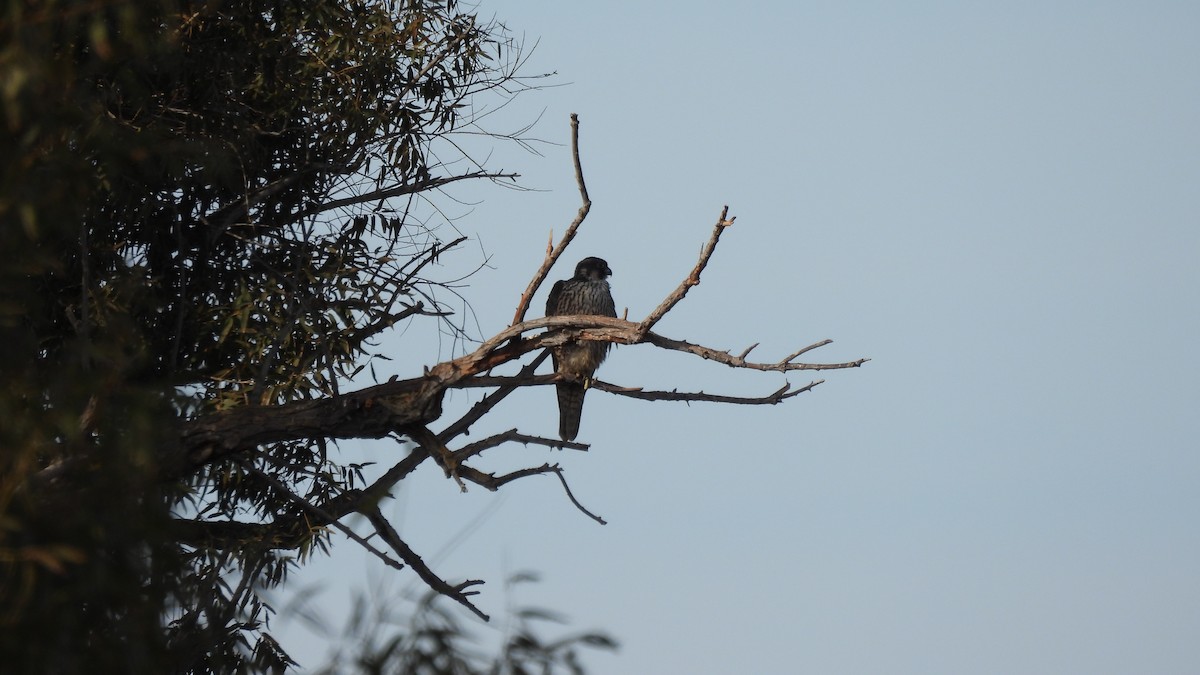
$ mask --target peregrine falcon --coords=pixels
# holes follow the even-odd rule
[[[555,371],[564,376],[565,380],[556,384],[560,416],[559,434],[563,441],[573,440],[578,434],[584,396],[595,371],[605,358],[611,344],[599,342],[566,343],[553,351]],[[546,315],[595,315],[616,317],[615,304],[606,278],[613,273],[604,259],[589,257],[579,262],[571,279],[557,281],[552,288],[547,302]]]

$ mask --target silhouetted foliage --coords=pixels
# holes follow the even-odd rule
[[[278,480],[312,503],[324,503],[360,481],[359,468],[329,462],[323,437],[267,444],[245,460],[166,470],[163,450],[178,445],[179,423],[209,412],[336,395],[339,381],[363,367],[373,337],[400,321],[425,315],[443,321],[427,264],[448,247],[411,214],[420,195],[465,178],[503,179],[457,153],[448,136],[473,123],[474,97],[488,91],[506,100],[525,85],[515,78],[521,52],[499,24],[481,22],[454,2],[345,0],[38,2],[9,0],[0,19],[3,175],[0,179],[0,380],[0,545],[3,666],[9,672],[137,672],[269,670],[289,661],[263,629],[268,613],[257,591],[284,581],[296,558],[276,549],[324,547],[329,533],[320,527],[298,532],[286,547],[258,533],[219,537],[180,526],[269,520],[303,512],[270,483]]]
[[[543,636],[538,624],[564,625],[566,619],[546,609],[528,607],[516,609],[498,626],[487,628],[500,635],[481,634],[481,628],[468,625],[458,608],[443,608],[444,596],[429,592],[415,602],[403,602],[393,598],[359,596],[344,634],[331,642],[339,647],[329,663],[318,672],[322,675],[348,675],[352,673],[403,673],[415,675],[508,675],[569,673],[576,675],[585,672],[579,658],[582,649],[615,651],[618,643],[605,633],[594,631],[571,633],[548,639]],[[536,575],[521,572],[507,580],[510,594],[516,584],[537,581]]]

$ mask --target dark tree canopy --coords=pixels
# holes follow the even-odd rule
[[[447,168],[446,136],[471,123],[473,97],[492,90],[511,97],[520,53],[504,31],[449,2],[342,0],[39,2],[12,0],[0,20],[4,168],[0,208],[2,370],[0,522],[4,621],[31,631],[2,630],[5,639],[22,640],[37,629],[47,637],[21,646],[31,664],[145,673],[161,662],[226,669],[248,662],[269,665],[279,654],[256,629],[261,617],[250,582],[281,580],[289,563],[252,540],[221,549],[172,545],[166,529],[183,513],[202,512],[207,521],[268,518],[291,509],[267,484],[235,464],[205,465],[162,481],[161,448],[175,443],[175,421],[229,408],[269,405],[337,393],[337,383],[362,365],[371,338],[406,317],[441,312],[429,296],[424,265],[446,247],[407,214],[417,196],[459,179],[500,176],[464,161]],[[320,503],[353,482],[353,469],[328,464],[323,439],[276,443],[260,470]],[[94,466],[65,474],[52,491],[30,475],[82,458]],[[247,588],[225,586],[233,569],[247,570]],[[303,532],[307,546],[325,541]]]
[[[739,368],[779,372],[856,367],[864,361],[816,365],[795,361],[823,340],[778,361],[764,362],[668,337],[650,330],[694,287],[732,217],[723,211],[695,269],[641,322],[593,315],[524,320],[530,301],[586,217],[590,204],[579,159],[577,119],[572,138],[581,210],[526,289],[512,324],[455,359],[436,364],[421,354],[403,354],[410,379],[347,387],[371,361],[373,340],[401,322],[427,320],[460,330],[438,298],[447,281],[432,276],[438,256],[462,241],[442,241],[423,219],[421,205],[451,184],[473,178],[508,183],[516,176],[486,168],[458,143],[460,133],[484,134],[479,119],[525,89],[520,48],[503,28],[447,0],[46,1],[7,0],[0,24],[0,96],[3,100],[0,191],[0,481],[0,651],[6,672],[218,672],[278,670],[290,660],[265,628],[270,612],[260,592],[280,585],[298,561],[344,535],[392,567],[414,573],[434,591],[486,619],[471,600],[480,581],[447,582],[430,569],[385,518],[379,504],[414,468],[430,459],[463,488],[469,483],[493,490],[526,476],[555,473],[575,507],[603,523],[573,499],[560,467],[547,463],[497,476],[471,467],[472,458],[509,441],[583,450],[586,446],[511,430],[464,445],[457,440],[502,399],[522,387],[560,383],[561,376],[535,374],[550,349],[574,341],[651,345]],[[337,439],[387,437],[408,444],[404,457],[370,475],[328,452]],[[641,399],[778,404],[818,384],[752,398],[623,387],[596,380],[593,389]],[[528,639],[505,655],[511,662],[575,668],[573,653]],[[458,420],[440,420],[447,389],[483,387],[490,392]],[[355,513],[365,517],[369,538],[341,521]]]

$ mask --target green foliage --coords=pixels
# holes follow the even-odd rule
[[[464,623],[459,612],[442,607],[446,598],[429,592],[410,609],[402,599],[358,596],[350,622],[337,643],[340,647],[326,666],[319,671],[320,675],[403,673],[413,675],[522,675],[526,674],[553,675],[559,673],[579,675],[585,672],[579,657],[583,650],[617,650],[617,642],[604,632],[588,631],[563,635],[550,639],[543,637],[540,627],[548,624],[565,625],[566,620],[554,613],[540,608],[518,608],[508,616],[504,626],[493,630],[502,634],[483,636]],[[520,573],[508,580],[509,593],[517,583],[538,580],[534,574]],[[324,629],[316,618],[309,622],[321,633]]]
[[[269,405],[337,393],[337,384],[362,368],[374,336],[411,317],[440,314],[425,265],[447,248],[410,213],[420,194],[464,178],[503,178],[480,170],[456,173],[436,159],[438,143],[472,120],[470,102],[485,91],[515,92],[516,47],[498,25],[482,23],[451,0],[248,0],[240,3],[190,0],[6,0],[0,22],[0,158],[0,380],[0,653],[11,672],[263,671],[290,661],[264,629],[270,612],[258,592],[281,583],[296,560],[275,550],[279,542],[247,538],[179,543],[180,519],[202,524],[248,518],[252,523],[301,513],[274,485],[276,481],[313,504],[328,501],[362,481],[357,469],[330,462],[324,439],[272,445],[246,463],[213,464],[179,482],[161,479],[160,450],[176,442],[180,419],[233,407]],[[328,545],[324,530],[302,533],[301,554]]]

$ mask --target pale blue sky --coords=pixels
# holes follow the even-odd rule
[[[1045,674],[1194,673],[1200,656],[1200,458],[1197,450],[1200,311],[1200,5],[1184,2],[644,3],[485,2],[481,8],[538,45],[526,72],[556,71],[560,86],[521,98],[505,113],[514,126],[545,111],[533,136],[556,142],[539,157],[501,147],[491,166],[518,171],[534,193],[464,186],[457,228],[478,237],[492,262],[467,292],[485,334],[501,330],[542,255],[549,230],[561,233],[578,206],[568,152],[568,114],[578,112],[593,212],[555,279],[588,254],[609,260],[616,302],[636,319],[653,308],[690,268],[724,203],[737,217],[698,288],[659,327],[665,335],[738,351],[756,341],[765,360],[826,337],[836,340],[811,360],[874,359],[862,369],[828,373],[825,384],[777,408],[649,403],[590,393],[580,434],[591,452],[559,455],[579,499],[611,523],[603,528],[573,510],[553,478],[526,480],[495,495],[478,488],[463,496],[431,466],[396,500],[403,533],[447,578],[485,578],[480,607],[498,615],[508,603],[544,605],[572,616],[574,628],[602,627],[623,642],[621,653],[587,658],[595,673]],[[779,374],[749,374],[645,347],[623,347],[610,356],[599,377],[623,385],[761,395],[783,384]],[[396,589],[414,587],[411,577],[386,573],[339,539],[339,553],[296,580],[325,585],[324,606],[335,617],[349,589],[383,577]],[[553,436],[556,424],[552,389],[541,388],[508,401],[472,438],[509,427]],[[540,464],[550,453],[520,446],[490,452],[488,470]],[[502,586],[506,572],[537,569],[545,579],[509,599]],[[343,445],[386,462],[400,454],[393,443]],[[432,555],[482,512],[488,520],[442,557]],[[292,647],[300,657],[314,653],[303,629],[291,628]],[[397,357],[396,373],[416,376],[422,364]],[[458,393],[450,404],[462,410],[473,398]]]

